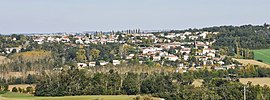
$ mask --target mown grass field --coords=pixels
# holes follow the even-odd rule
[[[257,85],[264,86],[265,85],[270,86],[270,78],[240,78],[240,82],[244,84],[247,84],[249,81],[252,82],[253,85]]]
[[[246,59],[232,59],[235,60],[243,64],[244,65],[248,65],[249,64],[253,65],[257,65],[261,67],[263,67],[270,68],[270,65],[266,63],[257,61],[258,60]]]
[[[249,82],[253,83],[251,84],[253,85],[257,85],[264,86],[265,85],[270,86],[270,78],[266,77],[264,78],[239,78],[239,81],[243,84],[247,84]],[[196,87],[200,87],[203,83],[203,79],[195,79],[193,83],[194,86]]]
[[[8,93],[3,94],[0,96],[0,100],[133,100],[138,96],[134,95],[99,95],[83,96],[71,96],[55,97],[37,97],[30,94],[26,94],[10,92],[6,92]],[[148,97],[151,98],[154,100],[161,100],[158,98]],[[140,96],[141,99],[139,100],[143,100],[144,97]]]
[[[270,49],[261,49],[259,50],[253,50],[254,54],[254,59],[257,60],[261,60],[265,63],[270,64]]]

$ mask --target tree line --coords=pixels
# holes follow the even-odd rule
[[[224,100],[233,99],[243,99],[243,89],[246,85],[248,99],[260,100],[265,99],[265,100],[270,99],[270,88],[267,86],[254,86],[250,84],[241,84],[238,80],[234,81],[223,78],[230,73],[235,73],[241,75],[240,73],[244,73],[242,77],[254,77],[254,72],[258,70],[258,76],[263,75],[270,76],[269,69],[263,69],[257,68],[257,70],[251,68],[247,68],[243,70],[238,69],[234,70],[222,71],[205,71],[207,70],[193,72],[183,73],[185,74],[177,73],[155,73],[151,74],[145,73],[135,73],[131,72],[124,74],[120,74],[116,71],[111,69],[109,72],[91,74],[84,70],[79,70],[75,68],[71,68],[73,69],[64,70],[61,72],[48,73],[44,73],[43,79],[39,79],[36,87],[35,94],[37,96],[60,96],[83,95],[143,95],[145,94],[153,96],[158,97],[169,99],[226,99]],[[191,83],[197,78],[205,79],[201,87],[196,87]],[[266,73],[261,72],[265,70]]]

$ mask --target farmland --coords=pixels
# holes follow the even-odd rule
[[[244,65],[248,65],[249,64],[253,65],[257,65],[261,67],[265,67],[270,68],[270,65],[265,63],[254,60],[250,59],[232,59],[235,60],[243,64]]]
[[[260,60],[264,62],[265,63],[270,64],[270,49],[262,49],[258,50],[253,50],[254,54],[254,59],[256,60]]]
[[[270,78],[239,78],[239,81],[243,84],[247,84],[249,82],[253,83],[251,84],[253,85],[257,85],[264,86],[265,85],[270,86]],[[195,79],[193,83],[194,86],[199,87],[203,84],[203,79]]]
[[[244,84],[248,84],[246,83],[250,82],[254,85],[259,85],[264,86],[265,85],[270,86],[270,78],[240,78],[240,82]]]
[[[136,98],[136,97],[140,97],[141,99],[150,98],[154,100],[160,100],[159,98],[155,98],[147,96],[143,96],[129,95],[131,96],[127,95],[101,95],[85,96],[71,96],[55,97],[37,97],[30,94],[24,94],[18,93],[8,92],[0,96],[0,100],[132,100]]]

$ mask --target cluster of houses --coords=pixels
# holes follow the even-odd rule
[[[177,62],[176,66],[178,67],[177,71],[185,72],[189,70],[194,70],[208,66],[214,66],[214,69],[218,70],[223,69],[234,68],[236,65],[225,65],[224,60],[223,62],[224,57],[218,55],[219,51],[211,48],[211,45],[216,41],[215,39],[211,41],[208,39],[208,35],[217,35],[219,32],[193,32],[173,33],[159,32],[151,33],[153,32],[142,33],[138,31],[134,32],[130,31],[124,31],[120,33],[122,34],[118,34],[114,32],[110,32],[105,34],[101,32],[96,32],[96,34],[72,35],[38,35],[32,36],[33,40],[32,41],[38,44],[42,44],[47,42],[51,43],[52,42],[59,42],[72,44],[77,45],[87,45],[91,43],[96,44],[102,44],[106,45],[108,43],[119,43],[128,45],[132,43],[133,44],[141,44],[147,39],[151,40],[151,46],[141,46],[135,47],[140,49],[140,54],[137,55],[139,58],[146,58],[151,61],[159,63],[163,65],[165,59],[166,60],[172,62]],[[77,63],[77,66],[82,69],[85,68],[99,66],[105,66],[110,63],[114,65],[119,65],[123,60],[127,60],[134,59],[135,54],[127,54],[125,57],[119,60],[114,60],[110,62],[100,61],[99,60],[98,64],[94,61],[87,63]],[[192,64],[188,63],[193,59],[197,59],[197,62],[192,62]],[[8,47],[6,50],[10,53],[13,49]],[[145,62],[141,59],[140,59],[140,63]],[[16,52],[19,52],[19,50],[16,49]]]
[[[94,61],[90,61],[92,62],[87,63],[89,64],[85,63],[77,63],[77,67],[80,69],[83,69],[91,67],[94,67],[98,64]],[[119,60],[113,60],[112,63],[113,65],[117,65],[121,64],[121,61]],[[100,61],[99,64],[100,66],[104,66],[110,63],[105,61]]]

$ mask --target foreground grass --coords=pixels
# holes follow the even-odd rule
[[[270,49],[261,49],[259,50],[253,50],[254,54],[254,59],[259,60],[261,60],[265,63],[270,64]]]
[[[2,94],[2,97],[0,97],[0,100],[29,100],[133,100],[138,96],[134,95],[101,95],[85,96],[71,96],[55,97],[37,97],[30,94],[26,94],[10,92],[6,92],[8,93]],[[157,98],[151,98],[154,100],[160,100]],[[142,96],[141,99],[143,98]]]

